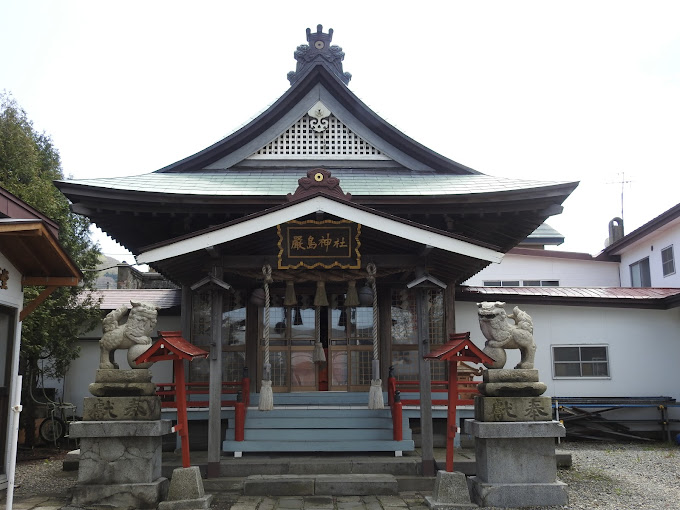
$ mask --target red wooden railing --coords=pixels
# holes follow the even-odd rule
[[[222,382],[222,393],[221,407],[235,407],[235,440],[244,441],[244,426],[247,409],[250,403],[250,380],[246,369],[240,382]],[[186,408],[209,407],[209,400],[192,399],[192,395],[209,395],[209,382],[186,382],[185,387]],[[157,383],[156,395],[161,396],[161,408],[177,408],[176,399],[178,391],[176,383]]]
[[[398,391],[402,394],[401,401],[402,405],[420,406],[420,398],[405,398],[404,394],[420,392],[418,381],[402,381],[390,376],[388,379],[388,405],[392,405],[395,392]],[[474,396],[480,394],[476,386],[482,381],[457,380],[458,392],[457,405],[474,405]],[[431,391],[433,394],[437,393],[448,394],[449,381],[431,381]],[[432,405],[448,406],[448,398],[432,398]]]
[[[392,412],[394,440],[402,440],[402,405],[420,406],[420,398],[402,398],[402,394],[415,393],[420,393],[419,381],[405,381],[397,380],[393,375],[393,367],[390,367],[390,371],[388,379],[388,404]],[[482,381],[471,381],[467,379],[458,379],[457,383],[458,389],[458,394],[455,399],[456,405],[474,405],[474,396],[480,394],[476,386]],[[448,406],[449,381],[431,381],[431,390],[433,394],[438,393],[442,393],[447,397],[442,399],[432,398],[432,405]]]

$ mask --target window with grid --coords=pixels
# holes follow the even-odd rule
[[[522,283],[523,286],[547,287],[559,287],[559,280],[524,280]]]
[[[222,368],[223,382],[235,382],[241,380],[245,363],[246,315],[246,310],[242,291],[223,294],[222,325],[221,339],[222,343]],[[191,342],[209,352],[212,340],[212,304],[210,291],[200,291],[194,293],[192,297],[192,321]],[[189,363],[189,382],[209,382],[209,360],[200,358]]]
[[[609,378],[608,349],[607,345],[564,345],[562,346],[552,346],[553,368],[553,378]]]
[[[370,386],[372,376],[373,312],[372,306],[366,307],[348,307],[344,305],[346,294],[331,294],[330,299],[331,304],[329,317],[330,367],[331,388],[336,390],[347,386],[351,390],[356,390]]]
[[[661,250],[662,268],[664,278],[665,277],[675,273],[674,254],[672,245]]]
[[[394,375],[397,380],[418,380],[419,372],[416,296],[414,291],[406,289],[395,290],[392,293],[391,319],[392,325],[392,355],[391,364],[394,368]],[[444,293],[440,290],[431,290],[427,292],[426,303],[428,314],[428,334],[430,345],[444,344],[445,337]],[[446,380],[448,376],[446,362],[430,362],[432,380]]]

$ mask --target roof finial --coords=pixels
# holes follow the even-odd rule
[[[297,61],[296,71],[292,71],[288,73],[288,78],[291,84],[295,83],[303,73],[317,62],[325,63],[347,86],[351,78],[351,74],[343,71],[342,62],[344,58],[344,54],[341,47],[331,44],[333,33],[333,28],[329,29],[328,33],[323,33],[323,26],[319,24],[314,34],[309,27],[306,31],[308,44],[298,46],[294,56]]]

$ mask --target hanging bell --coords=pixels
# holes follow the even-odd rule
[[[289,307],[294,306],[298,303],[294,287],[294,281],[286,281],[286,288],[284,301],[283,305]]]
[[[364,307],[368,307],[372,306],[373,302],[373,292],[372,288],[368,285],[362,287],[358,292],[358,297],[360,304],[360,306]]]
[[[317,281],[317,287],[316,292],[314,300],[314,306],[328,306],[329,304],[325,288],[325,282],[321,281]]]
[[[360,305],[358,294],[356,288],[356,281],[351,279],[348,283],[348,287],[344,305],[346,306],[355,307]],[[371,300],[372,302],[372,295]]]

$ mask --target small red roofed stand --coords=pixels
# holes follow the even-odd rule
[[[190,467],[190,458],[186,396],[186,386],[184,364],[185,360],[191,361],[197,358],[208,358],[208,352],[195,346],[183,338],[180,331],[164,331],[159,333],[159,338],[152,346],[134,361],[138,364],[148,362],[155,362],[165,360],[172,360],[176,391],[177,424],[172,431],[179,433],[181,439],[182,461],[184,469]]]
[[[424,360],[432,360],[449,361],[448,403],[447,420],[446,467],[446,472],[453,472],[453,442],[457,430],[456,419],[456,408],[459,399],[458,376],[458,362],[491,363],[495,361],[487,355],[470,340],[470,333],[454,333],[449,336],[450,340],[424,356]]]

